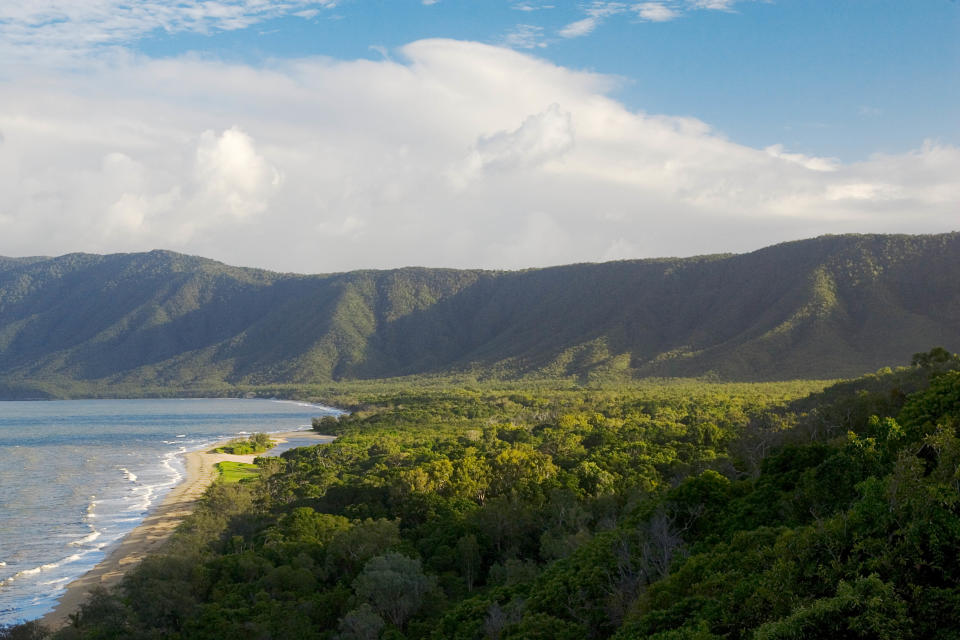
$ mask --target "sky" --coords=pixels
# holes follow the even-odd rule
[[[245,266],[309,273],[406,266],[511,269],[570,263],[756,250],[767,245],[830,233],[936,233],[960,230],[960,2],[951,0],[694,0],[561,2],[557,0],[139,0],[24,0],[0,4],[0,256],[175,250]]]

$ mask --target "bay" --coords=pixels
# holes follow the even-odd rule
[[[109,547],[138,525],[148,513],[184,475],[182,453],[202,449],[218,441],[260,431],[271,432],[309,430],[312,417],[338,414],[337,409],[298,402],[251,399],[142,399],[21,402],[0,402],[0,625],[35,619],[50,611],[68,583],[100,563]],[[274,456],[289,448],[316,444],[308,439],[293,438],[269,452]]]

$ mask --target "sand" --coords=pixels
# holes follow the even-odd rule
[[[104,560],[81,577],[67,585],[65,594],[60,598],[54,610],[41,618],[42,623],[53,630],[69,624],[69,615],[78,611],[80,606],[87,598],[92,589],[98,586],[109,587],[118,583],[124,574],[146,556],[158,552],[174,530],[193,510],[197,501],[218,476],[216,464],[223,461],[232,461],[250,463],[260,454],[243,455],[215,454],[204,451],[184,453],[186,474],[184,480],[172,489],[162,502],[150,512],[143,522],[120,541],[107,555]],[[319,443],[332,441],[332,437],[305,431],[293,431],[270,435],[275,442],[281,443],[292,437],[314,439]],[[209,447],[214,449],[227,441]]]

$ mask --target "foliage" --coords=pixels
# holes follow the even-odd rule
[[[414,390],[357,395],[359,411],[324,424],[339,435],[333,443],[285,452],[277,463],[259,459],[263,469],[256,481],[215,485],[161,557],[151,558],[127,575],[117,591],[98,594],[58,638],[408,638],[470,640],[485,638],[900,638],[960,637],[960,419],[960,372],[911,370],[882,372],[801,397],[809,387],[711,385],[610,390]]]
[[[38,621],[32,621],[19,625],[0,625],[0,640],[42,640],[48,636],[49,630]]]
[[[247,439],[235,439],[226,444],[213,449],[211,453],[223,453],[235,455],[247,455],[265,452],[277,444],[272,441],[266,433],[256,433]]]
[[[371,558],[354,581],[353,588],[359,600],[370,605],[382,618],[399,627],[403,627],[408,619],[421,608],[425,596],[435,588],[436,578],[423,573],[420,560],[407,557],[394,551],[387,554]]]

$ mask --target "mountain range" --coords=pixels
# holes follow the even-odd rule
[[[179,389],[242,385],[298,384],[417,375],[466,373],[505,378],[703,377],[726,380],[763,380],[848,377],[909,360],[912,354],[939,345],[954,351],[960,348],[960,233],[921,236],[861,235],[828,236],[781,244],[745,254],[619,261],[514,271],[407,268],[318,275],[289,274],[228,266],[216,261],[164,251],[128,254],[0,258],[0,396],[25,397],[68,394],[71,388],[107,390],[135,385]]]

